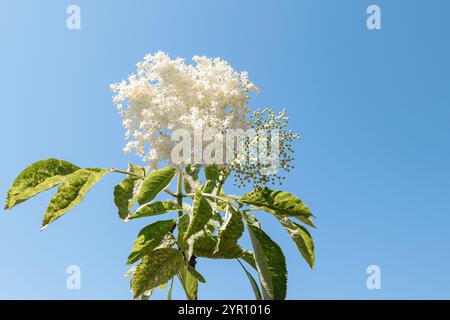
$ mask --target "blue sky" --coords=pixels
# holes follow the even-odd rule
[[[283,188],[301,197],[316,215],[318,228],[313,231],[316,247],[316,268],[310,271],[289,238],[270,216],[259,214],[263,227],[283,248],[287,258],[289,276],[288,299],[333,299],[450,298],[450,232],[450,210],[449,91],[450,53],[448,15],[450,3],[444,0],[262,1],[75,1],[0,1],[0,61],[3,122],[0,128],[2,143],[0,194],[4,196],[16,175],[31,162],[51,157],[64,159],[84,167],[96,166],[126,168],[127,161],[138,161],[135,157],[123,154],[124,134],[120,118],[111,101],[110,83],[118,81],[134,71],[134,65],[147,53],[163,50],[174,56],[189,58],[196,54],[225,58],[236,70],[248,70],[251,79],[262,91],[249,102],[252,108],[270,106],[277,110],[286,107],[291,117],[291,127],[301,133],[302,141],[298,144],[294,170]],[[112,199],[112,188],[123,177],[110,175],[100,182],[79,206],[41,232],[39,228],[43,213],[52,192],[45,193],[0,215],[0,298],[111,299],[130,299],[129,280],[124,277],[126,258],[138,231],[152,220],[123,223],[118,217]],[[199,299],[244,299],[253,297],[246,279],[236,261],[215,261],[199,260],[198,269],[209,281],[200,287]],[[366,8],[371,4],[380,5],[382,14],[382,30],[366,29]],[[66,7],[75,3],[81,7],[81,30],[66,30]],[[368,290],[366,286],[366,267],[373,264],[381,267],[381,290]],[[81,267],[81,290],[68,290],[66,268],[74,264]],[[184,298],[176,285],[175,298]],[[156,293],[155,298],[163,298],[165,293]],[[228,187],[230,193],[243,192]]]

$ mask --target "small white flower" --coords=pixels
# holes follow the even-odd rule
[[[134,151],[153,167],[157,167],[161,161],[170,161],[170,152],[174,144],[171,140],[171,132],[177,129],[184,129],[193,133],[193,124],[202,123],[213,129],[222,130],[246,127],[246,117],[249,110],[247,105],[250,92],[258,92],[258,88],[249,80],[247,72],[238,73],[225,61],[219,58],[212,59],[204,56],[193,56],[193,65],[187,64],[182,58],[171,59],[168,54],[160,51],[153,55],[146,55],[143,61],[137,63],[137,73],[128,77],[128,81],[122,81],[111,85],[111,89],[115,94],[113,101],[117,107],[123,119],[123,125],[126,129],[125,138],[129,140],[124,149],[125,152]]]

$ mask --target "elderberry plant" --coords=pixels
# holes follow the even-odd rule
[[[306,205],[294,195],[284,191],[270,189],[268,185],[281,182],[286,178],[277,172],[281,169],[288,173],[292,168],[293,143],[300,136],[287,129],[288,119],[284,110],[278,114],[270,109],[257,110],[250,116],[247,104],[250,92],[258,92],[257,87],[249,80],[246,72],[237,73],[223,60],[197,56],[193,58],[195,65],[186,64],[182,58],[172,59],[164,52],[146,56],[137,66],[137,73],[111,87],[115,93],[114,100],[122,116],[128,142],[125,148],[126,153],[133,150],[146,162],[147,166],[129,164],[127,170],[103,168],[83,168],[66,161],[53,158],[34,162],[18,175],[8,192],[5,209],[9,209],[44,191],[57,187],[55,195],[51,199],[43,216],[42,230],[81,202],[89,190],[106,174],[117,173],[126,176],[114,189],[113,195],[120,219],[127,221],[165,215],[172,217],[149,224],[140,231],[128,257],[127,264],[132,266],[128,273],[132,278],[130,284],[134,299],[148,299],[155,289],[169,285],[167,298],[171,300],[174,278],[179,280],[188,299],[197,299],[199,283],[207,282],[196,268],[198,258],[213,259],[236,259],[250,283],[256,299],[285,299],[287,287],[287,271],[285,258],[281,249],[263,230],[254,213],[264,212],[273,216],[287,232],[310,267],[314,266],[314,246],[312,238],[305,226],[314,227],[312,214]],[[171,134],[176,130],[183,129],[194,135],[194,124],[201,123],[218,132],[234,129],[252,129],[253,134],[241,139],[243,148],[234,153],[232,162],[192,162],[191,151],[185,152],[182,162],[174,161],[172,151],[176,144]],[[225,183],[233,175],[237,187],[253,183],[253,191],[239,196],[227,194],[224,190]],[[249,233],[252,250],[241,247],[240,240],[245,230]],[[259,283],[254,279],[252,268],[259,276]],[[162,194],[169,196],[168,200],[160,200]],[[203,139],[200,148],[209,144]],[[262,151],[269,157],[259,157]],[[217,147],[212,153],[219,154]],[[177,188],[171,192],[172,184]]]

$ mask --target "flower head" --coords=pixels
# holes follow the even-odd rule
[[[137,64],[137,72],[121,82],[111,85],[111,89],[115,94],[113,100],[122,116],[128,142],[124,148],[125,152],[134,151],[153,167],[157,167],[161,161],[169,161],[174,143],[171,139],[171,134],[174,130],[183,129],[192,132],[196,124],[201,123],[210,128],[222,131],[227,129],[242,128],[246,127],[246,117],[249,110],[247,105],[250,92],[257,92],[258,88],[249,80],[246,72],[237,72],[225,61],[219,58],[212,59],[204,56],[193,56],[193,64],[188,64],[181,58],[171,59],[168,54],[160,51],[153,55],[147,55],[142,61]]]
[[[292,164],[294,151],[293,146],[294,141],[300,139],[299,134],[287,129],[289,118],[286,114],[285,109],[280,112],[276,113],[269,108],[255,110],[249,117],[247,124],[248,128],[253,129],[255,134],[251,137],[244,137],[243,147],[239,154],[236,155],[235,160],[230,169],[234,174],[234,185],[240,187],[244,187],[248,184],[252,184],[256,187],[265,185],[269,183],[274,184],[281,184],[286,178],[280,170],[288,172],[295,167]]]

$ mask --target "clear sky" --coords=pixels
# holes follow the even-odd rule
[[[124,134],[120,118],[111,101],[110,83],[121,80],[134,71],[134,65],[147,53],[163,50],[174,56],[189,58],[196,54],[225,58],[236,70],[248,70],[251,79],[262,91],[249,102],[252,108],[270,106],[277,110],[286,107],[292,119],[291,127],[301,133],[302,141],[298,143],[294,170],[283,188],[301,197],[318,217],[313,235],[316,245],[316,267],[312,272],[300,256],[291,240],[271,216],[259,214],[263,227],[283,248],[287,258],[289,276],[288,299],[334,298],[450,298],[450,169],[450,102],[449,93],[450,53],[449,0],[386,1],[379,0],[237,1],[1,1],[0,6],[0,82],[2,121],[0,128],[2,144],[0,193],[3,198],[16,175],[31,162],[51,157],[64,159],[84,167],[126,167],[127,161],[138,161],[135,157],[123,154]],[[124,277],[126,257],[139,230],[153,219],[124,223],[118,218],[111,191],[122,177],[110,174],[88,194],[83,203],[43,231],[39,231],[42,216],[52,192],[45,193],[0,215],[0,298],[130,299],[129,280]],[[199,259],[198,269],[207,279],[207,284],[200,286],[199,299],[253,298],[248,282],[236,261],[212,261]],[[368,30],[366,9],[372,3],[381,7],[382,30]],[[381,290],[367,290],[366,267],[377,264],[381,269]],[[72,3],[81,7],[81,30],[68,30],[66,9]],[[70,264],[81,267],[81,290],[68,290],[66,269]],[[184,298],[177,284],[174,298]],[[228,187],[230,193],[243,192]]]

